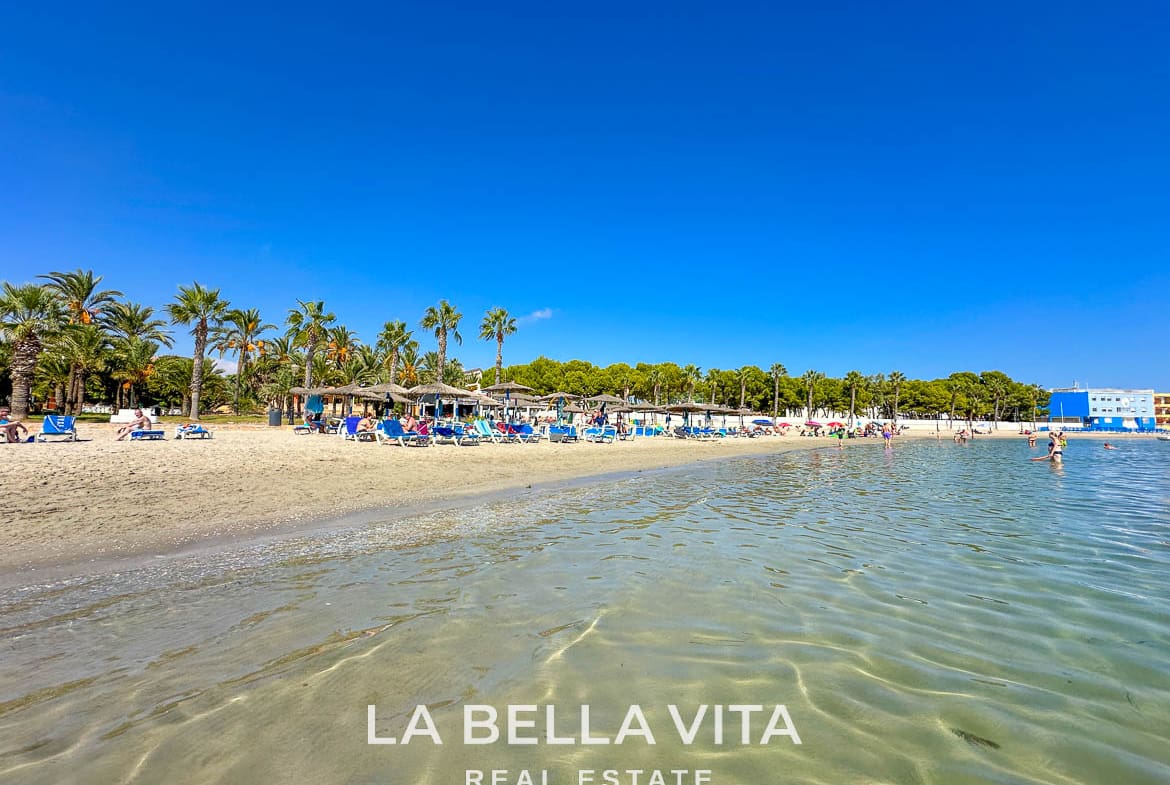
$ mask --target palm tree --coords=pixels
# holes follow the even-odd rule
[[[0,293],[0,338],[12,345],[12,354],[9,368],[12,384],[11,410],[14,418],[20,419],[28,415],[32,379],[44,342],[58,330],[65,317],[60,299],[45,286],[30,284],[18,286],[5,282]]]
[[[328,329],[325,336],[327,340],[326,349],[326,356],[335,369],[342,369],[350,360],[359,344],[356,333],[343,325],[337,325]]]
[[[438,355],[436,371],[436,378],[442,379],[446,361],[448,336],[452,336],[457,343],[462,344],[462,339],[457,327],[462,316],[447,300],[441,300],[438,305],[429,307],[420,322],[420,326],[425,329],[433,330],[438,342]]]
[[[647,375],[647,382],[652,386],[654,403],[655,407],[659,405],[661,389],[664,375],[660,367],[656,366],[651,369]]]
[[[781,363],[775,363],[770,366],[769,373],[773,379],[774,385],[773,412],[773,419],[778,418],[779,406],[779,392],[780,380],[787,375],[787,368]]]
[[[815,370],[810,369],[801,376],[801,380],[806,389],[807,395],[807,412],[806,419],[811,420],[813,415],[813,407],[816,388],[819,382],[825,378],[825,374]]]
[[[883,414],[882,410],[884,407],[886,398],[885,394],[886,382],[884,374],[877,373],[866,377],[866,381],[867,387],[871,395],[870,410],[870,417],[876,417]]]
[[[205,289],[201,284],[195,282],[189,287],[180,286],[175,301],[165,306],[173,324],[192,324],[191,334],[196,338],[192,360],[190,412],[186,415],[193,420],[199,420],[199,400],[203,385],[204,357],[210,331],[222,321],[229,307],[229,302],[220,298],[220,289]]]
[[[395,384],[397,372],[402,350],[411,340],[412,332],[407,330],[405,322],[401,321],[386,321],[376,343],[377,350],[385,356],[388,367],[389,377],[387,381]]]
[[[417,341],[410,340],[401,348],[401,378],[403,386],[409,387],[417,385],[420,381],[419,375],[420,369],[419,345]]]
[[[74,412],[81,412],[84,405],[86,375],[90,372],[104,370],[110,347],[108,337],[104,331],[92,323],[67,324],[61,333],[59,347],[70,364],[72,380],[75,389],[66,393],[68,398],[74,402]]]
[[[515,319],[510,316],[505,308],[492,308],[486,312],[481,325],[480,336],[481,340],[497,340],[497,350],[495,370],[495,384],[500,384],[501,380],[502,360],[502,349],[505,336],[513,335],[517,329]]]
[[[115,298],[123,294],[116,290],[97,290],[103,276],[94,276],[93,271],[83,271],[79,269],[73,272],[53,272],[38,277],[51,281],[46,285],[61,297],[70,324],[91,324],[102,312],[102,308],[115,302]]]
[[[95,277],[92,270],[86,271],[79,269],[73,272],[53,272],[38,277],[51,281],[46,286],[59,296],[65,309],[69,325],[90,325],[100,316],[103,306],[112,304],[122,293],[116,290],[98,290],[102,276]],[[72,366],[66,394],[65,409],[66,413],[79,413],[79,405],[76,400],[78,367]]]
[[[239,415],[239,403],[242,380],[246,374],[248,359],[251,354],[264,352],[264,341],[259,338],[266,331],[276,329],[276,325],[264,323],[257,308],[241,309],[236,308],[227,312],[221,325],[217,326],[213,335],[213,348],[219,352],[221,358],[225,352],[233,351],[238,355],[233,398],[233,413]]]
[[[746,400],[746,387],[749,380],[752,376],[752,372],[756,370],[754,366],[746,365],[736,371],[737,378],[740,383],[739,409],[744,408]]]
[[[51,397],[56,407],[63,407],[66,396],[66,385],[71,377],[71,366],[67,357],[59,351],[44,350],[38,360],[36,366],[36,377],[48,385],[53,391]],[[3,358],[8,348],[6,344],[0,343],[0,367],[8,367]]]
[[[1012,381],[1007,375],[999,371],[988,371],[981,374],[980,379],[993,402],[993,427],[997,429],[1000,416],[1001,405],[1009,393]]]
[[[716,368],[709,368],[706,374],[706,378],[708,386],[708,397],[710,402],[714,405],[718,405],[718,382],[721,371]]]
[[[441,381],[441,377],[438,376],[439,358],[437,351],[428,351],[422,355],[417,365],[418,371],[418,376],[420,383],[428,384]]]
[[[694,402],[694,393],[696,384],[702,379],[702,373],[699,366],[692,364],[688,364],[682,370],[683,377],[688,386],[689,396],[688,400]]]
[[[126,339],[136,338],[155,342],[168,347],[174,344],[169,330],[164,329],[168,322],[154,317],[154,309],[149,306],[144,306],[131,302],[116,301],[102,313],[101,323],[115,338]]]
[[[859,371],[853,370],[848,372],[844,378],[845,387],[849,390],[850,394],[849,424],[852,429],[855,417],[857,393],[866,385],[866,379]]]
[[[896,425],[898,414],[901,385],[907,381],[905,375],[898,371],[892,371],[887,380],[893,395],[892,419]]]
[[[159,344],[136,337],[120,340],[115,349],[115,356],[118,367],[113,373],[114,377],[123,383],[119,386],[119,395],[125,390],[127,404],[132,407],[137,404],[137,386],[144,383],[153,375],[155,368],[154,363]]]
[[[304,347],[306,351],[305,365],[304,388],[312,387],[316,350],[328,327],[336,318],[334,314],[325,311],[324,301],[305,302],[298,299],[299,309],[290,309],[287,320],[289,326],[286,334],[294,340],[294,345]]]

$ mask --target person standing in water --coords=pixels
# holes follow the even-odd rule
[[[1063,459],[1063,450],[1058,435],[1052,433],[1048,445],[1048,453],[1044,456],[1037,458],[1032,458],[1031,461],[1050,461],[1054,463],[1062,463]]]

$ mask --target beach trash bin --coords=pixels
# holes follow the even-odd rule
[[[268,412],[268,426],[281,426],[282,412],[278,409],[270,409]]]

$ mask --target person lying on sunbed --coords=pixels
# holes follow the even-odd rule
[[[27,438],[29,431],[20,421],[12,418],[10,409],[3,406],[0,410],[0,432],[6,439],[7,443],[16,443],[22,441],[21,431]]]
[[[116,440],[122,440],[133,432],[143,430],[150,430],[152,427],[152,421],[150,417],[143,412],[140,408],[136,408],[133,413],[133,419],[118,430],[118,435]]]
[[[368,416],[363,416],[358,422],[355,427],[355,433],[373,432],[376,428],[376,424],[374,420]]]

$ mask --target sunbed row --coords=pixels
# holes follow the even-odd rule
[[[485,441],[496,443],[536,443],[544,437],[527,424],[515,425],[501,423],[494,426],[483,420],[479,420],[469,423],[429,426],[421,423],[415,430],[406,431],[398,419],[385,419],[378,422],[372,431],[362,431],[357,429],[362,417],[349,416],[340,423],[337,432],[344,439],[356,441],[375,441],[380,444],[392,444],[402,446],[428,446],[447,443],[463,446],[472,446]],[[307,432],[307,426],[297,426],[294,431]]]

